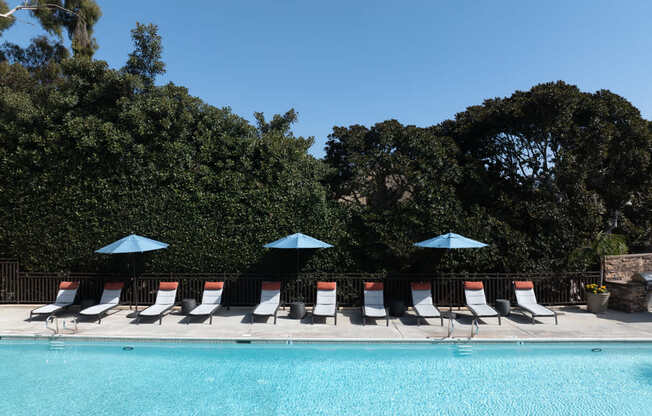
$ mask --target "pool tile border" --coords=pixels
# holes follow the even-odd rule
[[[1,334],[0,340],[47,341],[58,340],[76,342],[122,342],[145,343],[185,343],[208,344],[316,344],[320,343],[345,344],[459,344],[463,343],[484,344],[530,344],[553,343],[652,343],[652,338],[520,338],[516,339],[492,338],[473,339],[469,338],[441,338],[431,339],[417,338],[413,339],[407,338],[398,339],[393,338],[263,338],[246,337],[234,338],[208,338],[186,337],[138,337],[104,336],[54,335]]]

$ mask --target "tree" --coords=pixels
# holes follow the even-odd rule
[[[0,61],[7,61],[10,63],[18,63],[31,71],[37,71],[47,66],[51,63],[59,63],[69,57],[69,52],[61,42],[53,42],[45,36],[40,36],[33,39],[31,44],[26,49],[6,41],[0,48]]]
[[[257,132],[259,137],[272,133],[277,133],[284,135],[292,136],[291,127],[298,119],[298,113],[293,109],[291,109],[283,115],[275,114],[270,122],[266,122],[263,112],[255,112],[254,115],[257,125]]]
[[[333,168],[327,179],[334,199],[347,208],[350,220],[348,226],[356,243],[355,255],[362,270],[403,270],[414,269],[414,242],[428,233],[450,229],[457,222],[457,218],[447,213],[459,211],[459,202],[456,198],[455,188],[460,172],[455,160],[456,146],[448,138],[435,136],[429,129],[401,125],[397,120],[388,120],[368,128],[357,124],[349,127],[334,127],[327,143],[326,162]]]
[[[603,90],[593,94],[581,92],[577,87],[559,82],[538,85],[525,92],[517,91],[511,97],[486,100],[483,105],[470,107],[451,121],[439,124],[440,134],[451,136],[461,148],[459,162],[465,173],[459,192],[465,206],[479,205],[527,237],[528,258],[532,260],[528,268],[559,269],[567,264],[569,251],[594,241],[600,232],[613,230],[614,215],[619,216],[634,194],[650,189],[649,176],[639,174],[650,170],[650,136],[647,123],[633,106],[620,97]]]
[[[144,25],[137,22],[136,28],[131,31],[133,43],[135,47],[134,51],[130,53],[124,71],[141,77],[146,88],[153,86],[156,76],[165,73],[165,63],[161,60],[162,54],[162,48],[161,37],[158,33],[158,26],[153,24]]]
[[[94,0],[39,0],[30,0],[9,10],[5,0],[0,0],[0,34],[15,23],[15,13],[25,10],[29,11],[38,21],[43,29],[50,34],[61,38],[63,29],[67,30],[74,56],[92,57],[98,47],[97,42],[92,36],[93,27],[101,15],[101,10]]]
[[[263,244],[291,232],[302,231],[339,245],[346,231],[337,206],[329,201],[322,182],[327,167],[306,153],[313,140],[286,135],[276,130],[259,137],[255,127],[226,108],[215,108],[190,95],[185,88],[171,84],[139,91],[142,82],[139,76],[109,69],[105,62],[82,59],[64,60],[53,82],[41,83],[36,74],[17,64],[0,63],[0,197],[0,254],[20,258],[23,268],[44,270],[108,268],[122,264],[109,257],[93,255],[93,249],[133,231],[171,244],[170,249],[148,258],[150,271],[273,271],[280,267],[277,254],[262,250]],[[302,267],[308,270],[336,270],[349,264],[343,251],[327,250],[310,258]]]

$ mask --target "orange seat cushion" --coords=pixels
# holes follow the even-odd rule
[[[515,288],[519,290],[524,290],[533,289],[533,282],[531,281],[515,281],[514,284]]]
[[[178,286],[178,282],[161,282],[160,281],[159,290],[176,290]]]
[[[320,290],[335,290],[336,288],[336,282],[317,282],[317,289]]]
[[[263,282],[262,285],[262,290],[280,290],[281,286],[281,282]]]
[[[431,284],[428,282],[412,282],[411,284],[412,290],[430,290],[431,288]]]
[[[107,290],[121,290],[124,286],[124,282],[107,282],[106,284],[105,282],[104,289]]]
[[[59,289],[64,290],[73,290],[78,288],[79,286],[79,282],[64,281],[60,283],[59,288]]]
[[[222,281],[211,282],[207,281],[206,283],[205,281],[204,289],[207,290],[219,290],[223,289],[224,282]]]
[[[364,285],[364,289],[367,290],[383,290],[383,286],[384,287],[382,282],[365,282]]]
[[[464,288],[470,290],[479,290],[483,289],[483,283],[480,281],[465,281],[464,284]]]

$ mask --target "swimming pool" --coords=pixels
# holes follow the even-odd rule
[[[2,340],[0,347],[0,415],[37,415],[56,414],[79,415],[208,415],[215,414],[238,415],[438,415],[527,415],[642,415],[652,413],[652,343],[462,344],[249,344],[214,344],[63,341],[63,345],[44,341]]]

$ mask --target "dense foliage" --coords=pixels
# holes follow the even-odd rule
[[[307,153],[313,139],[293,136],[291,126],[298,118],[294,109],[266,120],[262,113],[254,113],[255,126],[225,108],[215,108],[188,94],[185,88],[172,84],[156,86],[155,79],[164,69],[156,26],[139,24],[133,32],[135,47],[121,70],[110,69],[106,63],[70,53],[58,43],[39,37],[26,49],[6,44],[0,55],[0,255],[19,258],[23,267],[34,269],[106,269],[121,262],[94,254],[92,250],[132,232],[170,243],[170,249],[145,256],[151,271],[236,271],[293,270],[296,266],[295,252],[266,252],[261,245],[293,232],[303,232],[334,244],[336,248],[301,256],[300,269],[330,271],[506,271],[557,270],[595,267],[599,253],[612,247],[620,251],[652,249],[650,226],[652,221],[652,127],[628,101],[606,90],[588,94],[562,82],[542,84],[508,97],[489,100],[435,126],[420,128],[389,120],[370,126],[334,127],[322,162]],[[491,244],[487,249],[449,252],[414,248],[413,243],[451,230]]]

